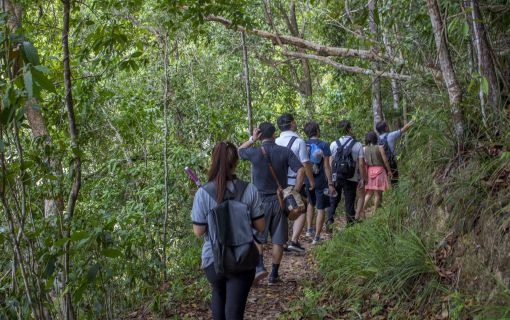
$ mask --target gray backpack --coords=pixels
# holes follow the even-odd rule
[[[234,192],[230,192],[227,188],[223,201],[207,213],[208,233],[212,248],[214,259],[214,266],[216,274],[223,274],[236,273],[250,270],[255,268],[259,254],[254,242],[251,217],[249,205],[240,202],[248,183],[237,179],[234,183]],[[211,181],[202,187],[216,202],[216,186]]]

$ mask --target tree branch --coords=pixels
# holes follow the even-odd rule
[[[285,56],[289,56],[299,58],[310,59],[317,60],[332,66],[337,69],[347,72],[351,73],[355,73],[389,78],[394,79],[406,81],[411,79],[411,76],[402,74],[366,69],[359,67],[347,66],[339,63],[327,57],[320,56],[316,55],[297,52],[289,52],[287,51],[283,53]]]
[[[239,31],[244,31],[271,40],[276,44],[280,42],[283,44],[292,45],[299,48],[315,51],[320,56],[329,56],[348,57],[359,58],[367,60],[386,60],[394,62],[398,64],[402,64],[405,62],[398,58],[393,58],[387,55],[376,56],[370,50],[335,47],[326,46],[313,42],[292,36],[284,35],[277,35],[273,33],[256,29],[248,29],[242,26],[234,26],[230,20],[220,16],[208,15],[203,20],[220,23],[229,28],[233,28]]]

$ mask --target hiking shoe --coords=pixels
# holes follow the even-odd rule
[[[305,252],[305,249],[297,242],[290,241],[288,246],[288,250],[295,252],[301,253]]]
[[[316,231],[312,228],[306,230],[306,234],[304,234],[308,237],[310,237],[314,236],[314,231]]]
[[[261,268],[256,270],[255,278],[254,278],[252,286],[253,285],[257,285],[260,281],[266,277],[267,277],[268,273],[266,269],[265,268]]]
[[[279,276],[274,276],[270,275],[268,279],[268,285],[275,285],[282,282],[281,281],[281,280]]]
[[[319,237],[314,237],[313,242],[312,240],[312,245],[316,245],[321,243],[321,238]]]

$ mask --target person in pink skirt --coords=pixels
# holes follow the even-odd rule
[[[364,206],[366,209],[372,196],[375,195],[374,204],[374,210],[380,206],[382,192],[388,190],[392,175],[389,163],[385,154],[384,147],[378,144],[378,136],[373,130],[366,135],[365,140],[366,146],[364,147],[365,161],[367,168],[368,176],[368,180],[364,187],[366,192]]]

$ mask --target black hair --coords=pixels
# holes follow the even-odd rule
[[[347,134],[349,133],[351,129],[351,125],[350,121],[346,120],[342,120],[338,123],[337,127],[340,131],[341,134]]]
[[[304,127],[304,131],[308,138],[311,138],[318,135],[320,131],[319,125],[318,123],[314,121],[309,121],[311,122],[306,123]]]
[[[368,145],[377,145],[378,143],[378,136],[376,132],[375,131],[371,131],[367,133],[365,137],[365,144]]]
[[[385,121],[381,121],[376,124],[376,129],[379,134],[382,134],[388,131],[388,126],[386,122]]]
[[[267,122],[264,122],[259,125],[260,133],[261,133],[260,138],[263,139],[269,139],[273,138],[273,136],[276,130],[275,126],[271,123]]]
[[[291,129],[291,125],[293,120],[294,122],[294,117],[289,113],[284,113],[277,119],[277,123],[278,127],[281,131],[287,131]]]

